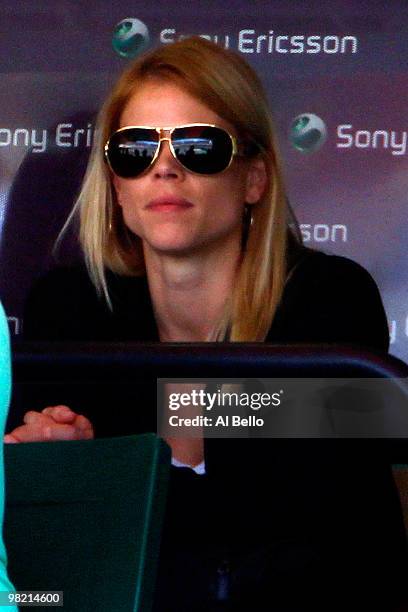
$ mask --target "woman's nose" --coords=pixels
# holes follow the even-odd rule
[[[159,178],[181,177],[183,173],[183,169],[182,167],[172,154],[168,140],[161,140],[159,152],[153,166],[153,174]]]

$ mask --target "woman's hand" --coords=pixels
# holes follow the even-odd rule
[[[5,435],[4,440],[5,443],[33,442],[38,442],[64,440],[75,440],[92,439],[94,435],[93,427],[91,423],[87,418],[72,411],[69,407],[62,405],[48,407],[40,412],[30,411],[25,414],[24,419],[24,425],[17,427],[10,433]]]

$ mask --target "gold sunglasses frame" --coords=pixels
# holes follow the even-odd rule
[[[116,134],[129,129],[145,129],[154,130],[159,134],[159,138],[156,151],[148,167],[139,174],[133,177],[128,178],[137,178],[149,171],[157,159],[160,153],[162,142],[167,141],[169,145],[170,152],[179,165],[185,170],[195,175],[210,176],[218,175],[228,170],[235,156],[242,156],[239,150],[240,141],[224,128],[215,124],[203,123],[191,123],[179,125],[172,127],[161,127],[134,125],[125,126],[115,131],[106,142],[104,146],[104,158],[113,174],[116,174],[113,169],[109,161],[108,152],[110,141]],[[232,144],[232,150],[230,160],[225,169],[215,173],[201,173],[193,171],[186,167],[177,159],[172,140],[172,135],[175,129],[188,128],[191,127],[211,127],[219,129],[226,133],[230,139]],[[163,135],[168,133],[168,136]]]

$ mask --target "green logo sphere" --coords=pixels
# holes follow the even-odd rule
[[[119,22],[115,27],[112,40],[113,49],[122,57],[127,58],[134,58],[145,50],[149,43],[149,33],[145,24],[137,18],[126,18]]]
[[[302,153],[313,153],[320,149],[326,140],[327,136],[327,129],[325,124],[319,116],[309,113],[304,113],[295,117],[290,126],[289,139],[293,147]]]

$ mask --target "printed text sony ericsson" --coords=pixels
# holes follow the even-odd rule
[[[198,34],[202,37],[228,48],[235,46],[239,52],[249,54],[275,53],[282,54],[317,54],[321,53],[330,54],[338,54],[357,53],[358,47],[358,38],[351,35],[340,36],[336,35],[311,35],[299,34],[295,35],[279,34],[272,30],[265,33],[259,33],[254,29],[240,29],[234,42],[235,36],[227,34],[220,35]],[[160,33],[160,43],[169,44],[186,37],[190,34],[178,33],[176,28],[165,28]]]
[[[355,129],[352,124],[342,124],[337,126],[337,134],[338,140],[336,144],[337,148],[346,148],[373,149],[391,149],[391,154],[395,156],[405,155],[407,148],[407,131],[400,131],[379,129],[375,130],[361,129]]]
[[[59,123],[51,134],[49,129],[20,127],[14,128],[0,127],[0,148],[11,147],[21,147],[30,148],[33,153],[44,153],[50,145],[65,149],[70,148],[76,149],[88,148],[92,146],[94,134],[94,126],[90,123],[83,127],[78,127],[71,123]],[[378,129],[374,130],[364,129],[356,129],[352,123],[337,125],[336,130],[337,139],[335,146],[339,149],[356,149],[388,150],[394,156],[402,156],[407,153],[408,137],[408,131],[402,130]]]
[[[91,123],[88,123],[86,127],[74,127],[72,123],[61,123],[56,126],[52,139],[48,129],[11,128],[0,127],[0,147],[17,146],[23,146],[31,149],[35,153],[41,153],[45,152],[50,140],[52,145],[64,148],[88,148],[92,146],[93,136],[94,131]]]

